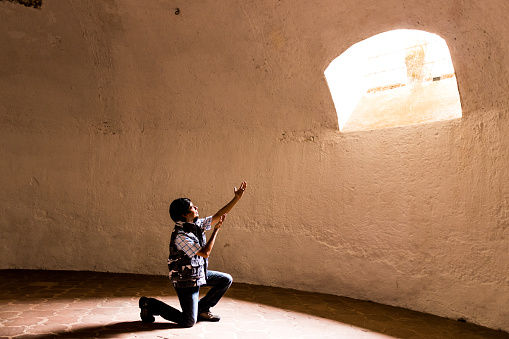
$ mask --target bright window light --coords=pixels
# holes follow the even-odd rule
[[[393,127],[459,118],[462,116],[460,100],[452,60],[445,40],[434,34],[416,30],[396,30],[379,34],[356,44],[332,61],[324,73],[330,89],[338,117],[339,128],[343,132]]]

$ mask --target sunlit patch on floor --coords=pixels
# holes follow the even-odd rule
[[[140,321],[138,303],[140,296],[154,297],[178,308],[178,299],[166,276],[153,276],[88,272],[3,270],[0,273],[0,288],[3,292],[0,296],[0,336],[7,338],[168,338],[176,336],[186,338],[232,338],[236,339],[255,338],[404,338],[507,338],[507,334],[470,324],[394,307],[336,296],[271,287],[234,283],[230,289],[213,311],[221,316],[221,321],[217,323],[198,322],[193,328],[182,328],[157,316],[155,323],[147,324]]]

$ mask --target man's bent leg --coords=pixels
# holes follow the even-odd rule
[[[144,297],[140,298],[140,307],[142,310],[141,317],[144,322],[152,322],[155,320],[152,316],[160,316],[167,320],[178,324],[184,327],[192,327],[196,322],[197,315],[197,307],[194,307],[196,311],[192,312],[192,303],[191,306],[191,311],[189,306],[183,306],[187,304],[183,300],[195,299],[197,301],[194,302],[197,306],[198,302],[198,294],[199,288],[194,288],[195,292],[189,291],[179,294],[179,292],[176,288],[183,311],[182,312],[159,300],[152,298],[146,298]]]
[[[199,301],[198,306],[199,313],[209,312],[211,307],[215,306],[231,285],[232,283],[232,278],[230,274],[214,271],[210,271],[210,269],[207,273],[207,282],[206,286],[210,286],[212,287],[204,297]],[[216,321],[220,319],[218,318]]]
[[[142,297],[140,300],[140,307],[142,310],[142,320],[145,322],[153,322],[154,320],[152,316],[160,316],[167,320],[172,322],[179,323],[182,321],[182,313],[178,310],[169,305],[168,305],[161,301],[153,298],[149,298]],[[143,310],[147,310],[144,315]]]
[[[185,327],[192,327],[196,323],[198,315],[198,307],[199,291],[199,287],[191,287],[189,288],[175,288],[177,293],[182,310],[182,315],[179,324]]]

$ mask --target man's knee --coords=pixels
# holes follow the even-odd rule
[[[193,318],[186,318],[188,319],[184,319],[179,325],[180,325],[185,328],[189,328],[194,326],[196,324],[196,320]]]
[[[214,286],[220,288],[229,288],[232,283],[233,279],[231,275],[227,273],[214,271],[209,271],[207,277],[207,285],[210,286]]]
[[[225,276],[225,282],[229,285],[231,285],[233,281],[233,279],[231,275],[226,273],[224,274]]]
[[[224,286],[222,287],[228,288],[230,287],[233,281],[232,275],[225,273],[224,272],[220,280],[220,285],[218,286]]]

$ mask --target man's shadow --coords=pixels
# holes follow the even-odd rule
[[[173,329],[184,328],[176,323],[144,323],[140,321],[133,321],[131,322],[122,322],[105,325],[90,326],[86,326],[68,331],[58,333],[27,336],[29,337],[41,339],[60,338],[110,338],[120,334],[139,332],[148,332],[158,330]]]

